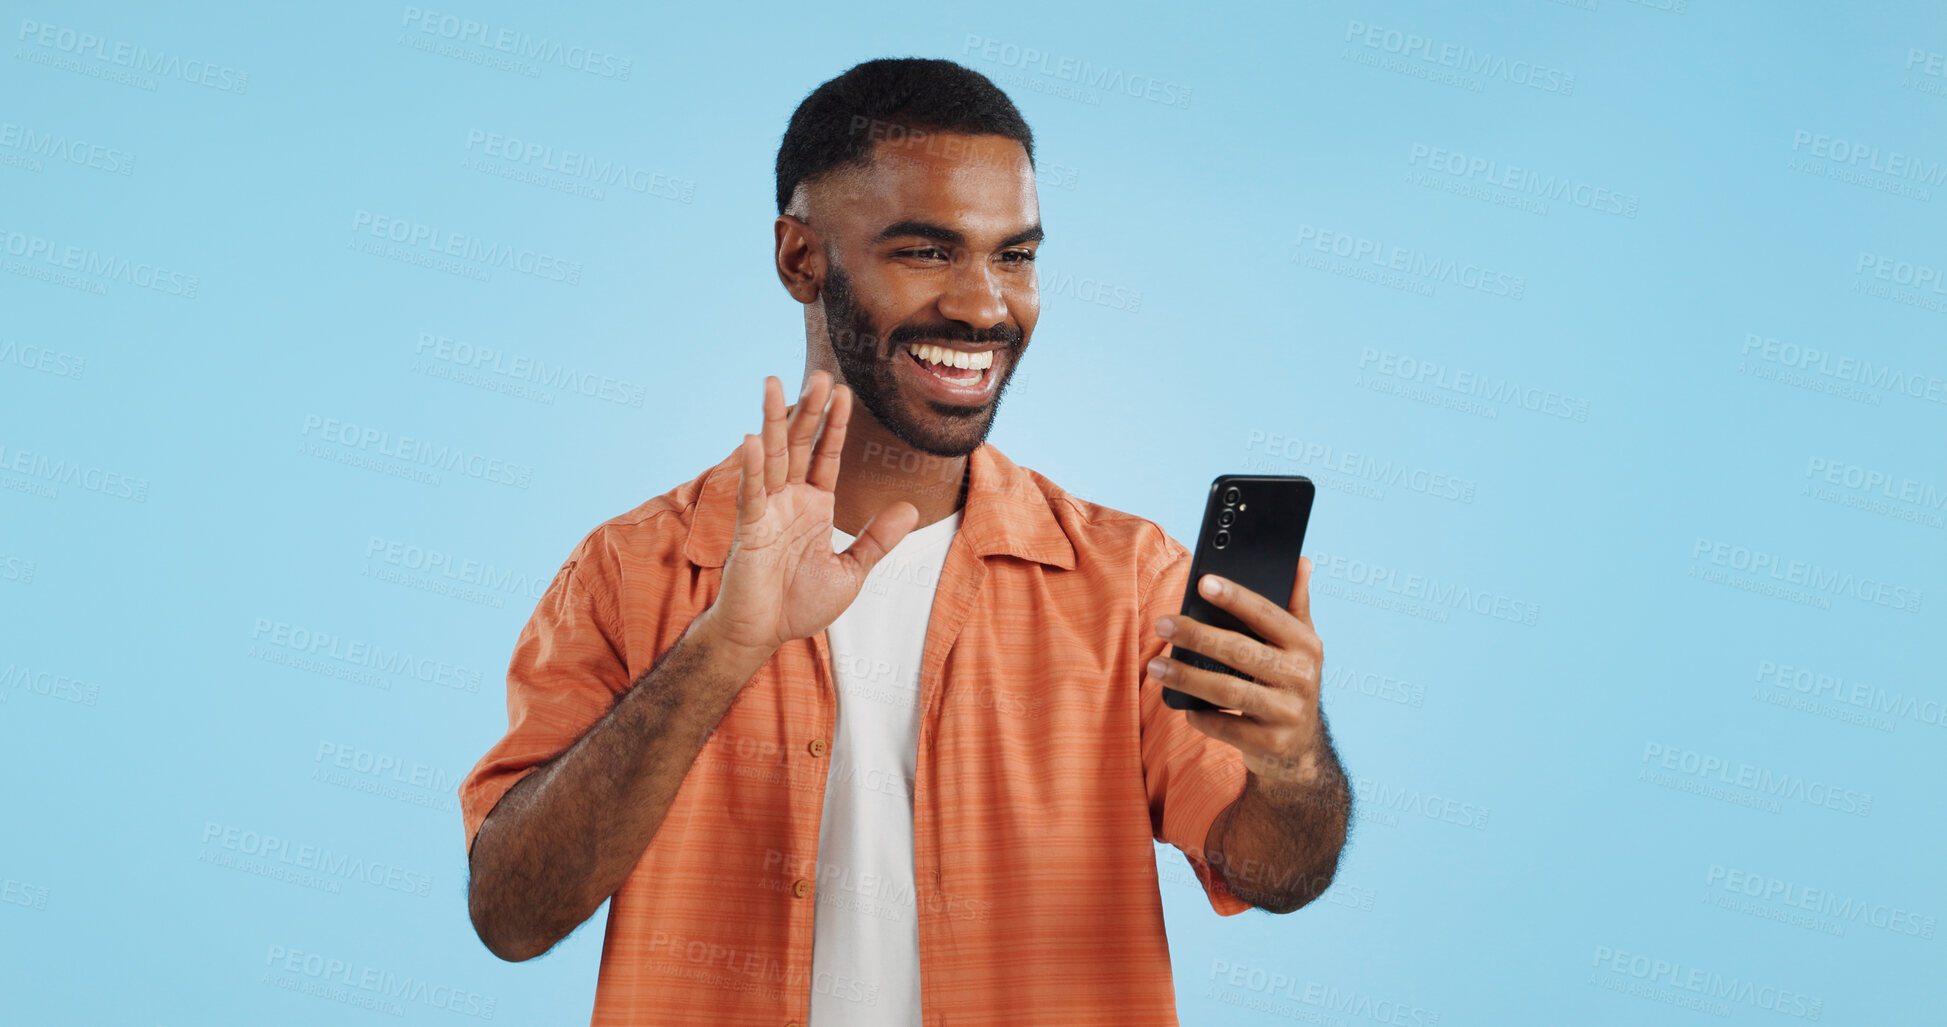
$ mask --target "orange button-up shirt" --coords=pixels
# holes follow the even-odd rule
[[[1165,647],[1150,625],[1181,607],[1191,554],[1151,521],[1075,498],[985,443],[971,454],[962,526],[944,555],[923,648],[916,774],[912,789],[916,894],[889,894],[886,885],[819,862],[817,847],[837,700],[825,633],[785,643],[744,687],[693,763],[646,852],[612,899],[592,1024],[785,1025],[806,1020],[814,986],[868,1006],[878,1000],[874,982],[811,979],[816,902],[868,903],[888,917],[917,916],[923,1023],[929,1025],[1176,1024],[1175,1002],[1152,838],[1182,849],[1219,915],[1250,909],[1200,857],[1213,819],[1242,793],[1247,773],[1240,752],[1193,729],[1143,670]],[[468,845],[502,794],[597,721],[715,599],[735,526],[737,452],[693,480],[593,529],[561,567],[517,640],[508,673],[509,727],[458,788]]]

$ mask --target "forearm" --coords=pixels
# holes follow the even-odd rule
[[[483,823],[471,847],[470,913],[477,932],[490,950],[503,959],[522,960],[541,954],[589,917],[627,878],[658,829],[695,757],[740,690],[768,656],[719,644],[700,617],[662,659],[618,700],[609,712],[567,749],[507,791]]]
[[[1213,821],[1206,848],[1209,863],[1238,898],[1275,913],[1294,912],[1324,893],[1334,876],[1347,833],[1351,804],[1350,788],[1321,722],[1321,741],[1301,764],[1267,776],[1249,773],[1244,794]]]

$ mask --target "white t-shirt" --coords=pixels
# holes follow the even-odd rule
[[[918,733],[920,665],[930,612],[944,558],[963,516],[958,512],[910,533],[873,568],[855,601],[827,628],[838,700],[819,838],[810,1027],[909,1027],[921,1021],[912,798]],[[834,549],[842,551],[854,537],[833,528]]]

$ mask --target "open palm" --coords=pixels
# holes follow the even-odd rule
[[[780,379],[766,377],[762,433],[745,437],[742,443],[737,525],[718,596],[710,612],[725,640],[766,654],[786,642],[822,631],[853,603],[870,569],[917,524],[918,511],[911,503],[895,502],[877,512],[843,553],[831,550],[835,489],[852,401],[850,388],[834,384],[828,371],[813,371],[797,406],[786,408]]]

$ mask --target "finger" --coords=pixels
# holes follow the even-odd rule
[[[812,443],[825,407],[829,391],[830,375],[822,371],[814,371],[808,377],[799,401],[790,418],[787,434],[788,461],[786,481],[793,484],[805,481],[812,450]]]
[[[1291,601],[1288,608],[1291,613],[1307,627],[1315,630],[1312,620],[1310,607],[1309,584],[1313,568],[1312,562],[1307,557],[1300,557],[1297,574]]]
[[[899,501],[888,505],[873,516],[854,541],[839,557],[852,565],[861,581],[888,551],[899,543],[918,524],[918,511],[911,503]]]
[[[1248,627],[1277,648],[1297,649],[1307,631],[1291,613],[1262,595],[1219,575],[1205,573],[1198,582],[1199,593],[1217,606],[1235,615]]]
[[[738,515],[739,527],[754,524],[761,520],[767,507],[767,495],[764,483],[763,464],[763,454],[759,437],[752,434],[745,434],[740,449],[740,461],[738,503]]]
[[[786,435],[787,411],[781,381],[774,376],[766,376],[763,409],[762,445],[764,458],[762,476],[767,490],[775,491],[784,485],[788,468],[788,445]]]
[[[1151,677],[1173,689],[1201,698],[1222,708],[1235,710],[1244,716],[1255,718],[1264,713],[1275,691],[1267,686],[1245,680],[1230,674],[1194,667],[1174,659],[1159,657],[1146,669]]]
[[[835,490],[852,402],[852,393],[848,386],[839,383],[834,388],[830,407],[806,479],[813,486],[829,491]]]
[[[1239,632],[1206,624],[1186,615],[1168,615],[1159,619],[1159,625],[1166,624],[1172,629],[1166,636],[1159,630],[1156,634],[1174,644],[1178,652],[1187,651],[1200,654],[1251,676],[1261,682],[1280,687],[1293,686],[1301,676],[1301,668],[1295,666],[1291,654]]]

